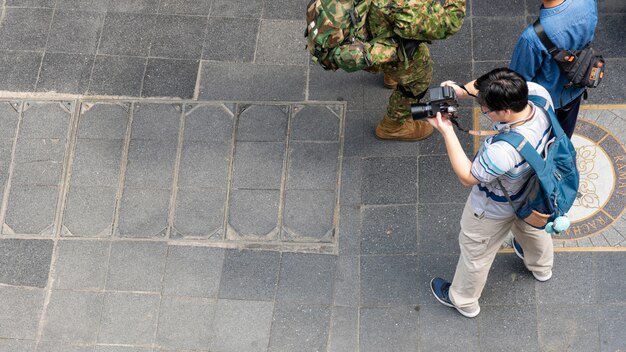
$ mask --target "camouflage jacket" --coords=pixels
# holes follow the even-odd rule
[[[466,0],[448,0],[442,5],[439,0],[372,0],[367,20],[367,28],[372,38],[382,37],[387,38],[397,37],[423,41],[444,39],[459,31],[464,21]]]

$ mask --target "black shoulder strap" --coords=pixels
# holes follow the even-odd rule
[[[539,18],[534,22],[533,27],[537,35],[550,54],[554,56],[556,53],[558,49],[556,47],[552,42],[547,36],[544,31],[543,27],[540,22]]]

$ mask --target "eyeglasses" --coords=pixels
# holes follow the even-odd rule
[[[482,111],[482,107],[481,106],[480,111],[481,113],[484,117],[489,118],[488,114],[492,112],[497,111],[495,110]]]

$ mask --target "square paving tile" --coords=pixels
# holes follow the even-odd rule
[[[626,345],[626,335],[619,333],[626,324],[626,307],[617,305],[608,305],[603,307],[597,312],[598,316],[598,328],[600,340],[600,351],[615,351]]]
[[[150,55],[154,57],[169,58],[176,58],[194,60],[200,60],[202,53],[202,48],[204,40],[207,21],[207,17],[185,16],[161,15],[157,19],[159,29],[154,35],[154,39],[150,48]]]
[[[599,340],[598,312],[595,307],[587,305],[561,305],[557,306],[549,305],[540,305],[537,310],[538,312],[538,327],[539,341],[541,349],[545,351],[600,351]]]
[[[523,305],[531,305],[535,303],[535,280],[531,273],[525,268],[522,261],[514,254],[502,254],[497,256],[490,270],[487,283],[481,295],[480,303],[484,305],[504,305],[508,304]]]
[[[124,140],[96,140],[78,139],[76,144],[72,166],[71,184],[81,186],[117,187],[119,182],[120,172],[124,147]]]
[[[329,341],[328,352],[358,352],[358,324],[358,317],[359,313],[357,308],[337,307],[333,307]]]
[[[39,352],[93,352],[93,346],[78,345],[70,343],[58,341],[43,341],[38,344],[36,351]]]
[[[305,100],[305,89],[307,77],[307,66],[294,66],[284,65],[268,64],[266,65],[257,65],[255,68],[251,86],[250,87],[250,96],[251,100],[260,101],[301,101]]]
[[[306,40],[300,33],[303,25],[302,21],[268,20],[262,20],[260,28],[255,60],[258,64],[301,65],[306,65],[309,59],[308,51],[302,49],[306,44]]]
[[[132,139],[145,140],[167,140],[177,142],[178,138],[182,106],[179,104],[153,104],[148,103],[144,104],[135,104],[133,112],[132,135]]]
[[[108,0],[108,6],[107,10],[110,12],[137,13],[157,13],[158,7],[160,0]]]
[[[3,78],[0,82],[0,90],[15,91],[34,91],[37,80],[38,73],[43,54],[35,52],[0,51],[0,74]]]
[[[97,95],[139,96],[141,88],[141,83],[146,67],[147,59],[138,57],[96,56],[88,93]]]
[[[340,147],[338,143],[326,143],[292,142],[289,146],[288,156],[287,189],[310,190],[335,190],[337,182],[339,149]]]
[[[288,117],[288,107],[281,105],[245,105],[240,107],[239,120],[237,128],[236,137],[237,141],[260,142],[281,142],[286,140]]]
[[[395,256],[362,256],[360,261],[361,289],[361,305],[405,305],[416,304],[418,300],[418,258],[414,256]]]
[[[107,7],[107,1],[92,0],[58,0],[56,5],[57,9],[74,9],[83,10],[98,11],[102,12],[106,11]]]
[[[451,167],[447,156],[425,156],[419,158],[418,176],[419,184],[419,199],[421,203],[437,203],[464,202],[471,191],[471,187],[465,187],[459,182],[457,177]]]
[[[271,326],[274,304],[270,302],[263,302],[232,300],[218,300],[214,320],[214,330],[210,345],[211,350],[216,351],[239,351],[243,352],[266,351],[270,337],[270,326]]]
[[[144,97],[177,97],[185,99],[193,98],[195,89],[199,66],[199,60],[175,60],[150,58],[148,60],[141,96]]]
[[[70,237],[101,237],[106,238],[111,236],[115,212],[116,202],[117,187],[92,187],[72,186],[69,191],[67,201],[64,212],[63,224],[64,226],[62,235]]]
[[[419,310],[418,335],[419,339],[417,344],[421,350],[428,351],[454,351],[463,352],[468,351],[477,352],[481,351],[479,344],[479,336],[478,323],[477,319],[463,319],[456,310],[452,308],[446,307],[440,304],[433,299],[436,305],[420,305]]]
[[[125,104],[93,104],[85,101],[82,106],[83,110],[80,117],[77,137],[81,139],[124,139],[126,132],[129,119],[128,114],[129,105]]]
[[[263,0],[213,0],[211,11],[211,16],[218,17],[243,18],[260,18],[263,8]]]
[[[327,255],[285,253],[282,258],[279,284],[276,296],[276,301],[287,302],[293,302],[305,304],[330,304],[332,300],[332,283],[336,268],[336,257]]]
[[[537,323],[534,305],[521,305],[513,306],[509,305],[507,306],[482,306],[480,315],[479,326],[481,332],[480,341],[480,345],[481,351],[498,351],[519,349],[520,346],[524,346],[524,351],[539,351],[537,332]],[[515,334],[510,334],[510,331],[515,331]]]
[[[80,53],[83,54],[95,54],[105,17],[105,13],[66,10],[60,9],[55,12],[50,31],[46,47],[46,52]]]
[[[7,239],[2,239],[0,242],[0,283],[5,284],[19,286],[46,287],[48,278],[53,248],[53,242],[46,240]]]
[[[28,185],[26,186],[16,185],[11,188],[5,221],[5,225],[9,227],[3,230],[3,234],[25,234],[50,236],[52,233],[59,190],[57,186],[38,186]]]
[[[3,308],[0,314],[0,336],[3,338],[26,339],[35,339],[37,336],[37,329],[40,317],[42,312],[45,294],[43,290],[37,289],[31,289],[7,286],[0,286],[0,304]],[[0,345],[0,352],[4,349]]]
[[[598,303],[603,303],[620,304],[626,302],[626,298],[623,293],[626,292],[626,283],[622,280],[615,278],[623,277],[623,273],[619,268],[624,266],[626,262],[626,257],[623,253],[615,252],[607,253],[592,253],[596,267],[595,277],[596,281],[597,292],[596,292]],[[592,281],[590,277],[586,282]],[[586,261],[587,266],[590,263]],[[581,280],[580,276],[577,280]]]
[[[554,260],[553,276],[549,281],[536,284],[537,300],[538,304],[589,304],[596,303],[599,295],[602,290],[597,285],[606,282],[597,276],[592,269],[594,265],[594,258],[591,253],[555,253]],[[610,269],[607,267],[602,267],[601,274]]]
[[[57,258],[55,262],[54,279],[54,289],[99,290],[104,289],[108,268],[110,245],[110,241],[72,241],[65,240],[57,242]]]
[[[163,348],[180,349],[191,349],[196,350],[207,348],[211,342],[211,337],[213,329],[213,319],[216,307],[216,301],[202,298],[180,297],[169,297],[165,296],[162,301],[159,316],[158,329],[156,337],[156,343]]]
[[[105,293],[104,297],[102,317],[98,334],[98,342],[110,344],[126,344],[147,345],[152,343],[157,327],[157,321],[159,305],[161,298],[158,294],[109,293],[108,293]]]
[[[3,22],[0,28],[0,50],[14,50],[43,51],[45,47],[50,23],[52,19],[53,10],[41,8],[9,8],[4,8],[3,15]]]
[[[232,150],[230,143],[216,143],[209,141],[188,140],[186,137],[181,152],[178,183],[180,187],[187,187],[194,188],[203,187],[219,190],[228,188],[229,168]],[[252,183],[260,182],[250,175],[244,173],[235,175],[250,179]],[[241,149],[245,149],[245,144],[240,143],[237,148],[242,154]],[[243,163],[243,169],[249,168],[255,171],[259,171]],[[267,170],[270,173],[275,170]]]
[[[231,250],[227,250],[222,271],[219,292],[219,298],[225,299],[249,300],[254,301],[273,301],[276,293],[280,268],[280,253],[269,251]]]
[[[418,301],[420,305],[436,305],[442,309],[448,309],[445,307],[440,305],[433,295],[430,288],[430,281],[435,277],[440,277],[450,282],[453,280],[456,267],[458,260],[458,255],[450,254],[435,254],[425,253],[418,256],[418,277],[417,281]],[[453,314],[458,314],[455,309]]]
[[[208,105],[193,105],[189,104],[186,108],[185,124],[184,129],[184,141],[205,141],[209,140],[213,143],[221,143],[230,145],[233,135],[233,131],[234,119],[232,111],[234,110],[234,104]]]
[[[249,236],[267,237],[271,238],[277,235],[278,227],[278,208],[280,200],[280,194],[279,190],[232,190],[230,198],[228,224],[232,229],[235,236],[240,236],[244,235]]]
[[[326,242],[330,241],[334,236],[334,216],[336,201],[336,195],[334,191],[288,190],[285,194],[285,210],[283,218],[283,227],[282,238],[295,241],[302,241],[308,238],[312,238]]]
[[[162,278],[165,268],[167,249],[167,244],[160,242],[139,242],[119,241],[112,243],[106,287],[108,290],[133,291],[160,292]]]
[[[117,227],[117,233],[122,237],[146,237],[163,238],[168,225],[168,211],[170,200],[170,191],[157,189],[145,189],[125,188],[119,207],[119,223]]]
[[[341,166],[342,167],[341,184],[341,196],[340,203],[343,205],[359,205],[362,203],[361,198],[363,168],[364,160],[358,157],[345,157],[345,151]]]
[[[210,298],[216,298],[219,286],[220,277],[224,260],[224,249],[214,248],[183,246],[170,246],[169,248],[162,292],[166,295],[203,297]]]
[[[223,237],[224,216],[226,201],[226,189],[224,185],[224,189],[212,189],[184,188],[178,190],[176,198],[176,208],[173,229],[176,233],[171,236],[194,237],[202,237],[206,238],[216,234]]]
[[[163,140],[139,140],[133,139],[130,143],[128,154],[128,163],[126,173],[125,185],[129,187],[149,187],[165,189],[171,189],[177,148],[177,141]]]
[[[358,256],[350,256],[344,255],[337,258],[337,266],[333,286],[333,306],[359,307],[360,291],[360,269],[359,265],[360,259]]]
[[[249,189],[280,189],[282,180],[284,158],[285,158],[285,142],[239,142],[236,146],[234,154],[234,160],[232,182],[232,188]]]
[[[34,352],[35,350],[36,342],[33,340],[24,340],[7,339],[0,340],[0,352]]]
[[[106,17],[98,49],[98,54],[138,56],[148,56],[150,45],[156,32],[157,16],[146,14],[120,13],[110,12]]]
[[[336,105],[308,105],[306,106],[293,106],[293,112],[291,132],[290,136],[291,140],[310,141],[338,141],[341,130],[341,117],[342,110],[340,106]]]
[[[506,60],[510,59],[519,35],[527,24],[523,16],[508,16],[506,17],[478,17],[474,19],[473,24],[474,46],[473,54],[473,59],[478,61],[493,60]],[[493,33],[499,33],[495,37]]]
[[[411,205],[409,206],[387,206],[365,207],[363,211],[363,222],[361,244],[361,254],[416,254],[417,250],[417,228],[416,219],[417,215],[415,206]]]
[[[166,13],[187,14],[199,16],[204,16],[208,14],[211,7],[212,1],[202,0],[161,0],[159,7],[159,13]]]
[[[90,55],[57,53],[47,52],[43,60],[41,70],[37,84],[37,91],[44,91],[42,92],[53,91],[63,93],[85,94],[87,91],[94,60],[94,56]]]
[[[263,18],[276,19],[301,20],[305,18],[303,11],[306,7],[309,1],[303,0],[299,0],[295,1],[291,0],[277,0],[273,1],[264,3],[263,14]]]
[[[16,185],[58,185],[61,179],[66,146],[64,139],[47,139],[19,139],[17,145],[14,158],[14,168],[12,178],[12,183]]]
[[[362,200],[364,204],[415,204],[417,201],[417,159],[414,157],[400,157],[396,158],[370,158],[365,160],[363,167]],[[423,179],[420,177],[421,185]]]
[[[412,306],[395,306],[397,307],[379,308],[361,308],[360,316],[359,351],[363,352],[388,351],[408,351],[415,350],[418,342],[418,314]]]
[[[449,254],[455,254],[460,252],[458,241],[458,237],[460,230],[460,221],[463,209],[463,204],[459,203],[435,204],[418,204],[418,249],[420,253]]]
[[[47,308],[45,324],[43,331],[43,340],[61,341],[87,344],[91,344],[95,343],[98,332],[98,328],[102,310],[102,293],[94,292],[81,292],[61,290],[54,290],[50,298],[50,302]]]
[[[361,253],[360,245],[362,230],[362,212],[360,206],[341,206],[340,210],[339,231],[338,237],[339,251],[341,254],[352,255],[356,255]]]
[[[287,304],[275,305],[270,341],[268,351],[273,352],[312,351],[322,351],[326,350],[330,323],[330,308],[323,306],[307,306],[291,303]]]
[[[253,77],[256,69],[256,65],[249,63],[238,63],[211,61],[202,61],[201,66],[199,93],[200,99],[207,100],[251,100],[252,96],[252,91],[250,85],[250,77]]]
[[[257,34],[259,27],[259,19],[253,19],[210,17],[208,23],[208,27],[203,50],[202,59],[207,60],[237,62],[253,62],[256,45]]]

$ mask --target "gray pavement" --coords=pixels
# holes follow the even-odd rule
[[[510,249],[504,248],[495,261],[481,301],[482,313],[469,320],[432,298],[427,282],[434,276],[452,278],[459,250],[457,242],[461,209],[469,190],[459,185],[449,166],[442,140],[436,135],[420,143],[380,142],[373,137],[374,126],[383,113],[390,92],[382,87],[382,77],[365,73],[326,72],[309,63],[302,36],[305,0],[246,1],[208,0],[4,0],[0,9],[0,352],[322,351],[626,351],[626,221],[623,214],[626,207],[626,50],[621,37],[626,21],[626,7],[621,0],[599,0],[600,20],[595,42],[609,63],[606,79],[584,105],[574,139],[585,192],[572,211],[573,228],[554,239],[557,249],[553,279],[537,283]],[[436,63],[434,83],[447,79],[466,81],[493,67],[507,65],[517,34],[537,14],[538,0],[498,2],[470,0],[464,29],[451,39],[430,45]],[[485,125],[471,105],[461,107],[464,125]],[[478,141],[462,134],[462,142],[471,155]]]

